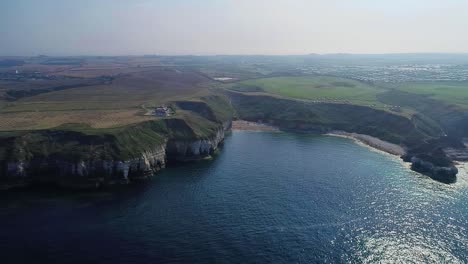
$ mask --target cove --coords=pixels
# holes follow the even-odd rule
[[[468,182],[465,175],[460,175],[457,183],[450,185],[439,183],[409,170],[395,157],[371,150],[348,139],[326,136],[316,136],[285,133],[235,131],[226,137],[224,146],[213,160],[197,162],[163,170],[150,181],[114,191],[79,194],[16,192],[1,192],[0,209],[0,250],[4,263],[44,262],[81,263],[212,263],[302,263],[325,262],[462,262],[468,258]]]

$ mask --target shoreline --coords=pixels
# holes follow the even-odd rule
[[[346,132],[347,131],[334,130],[321,135],[346,138],[350,139],[363,146],[368,148],[369,150],[376,151],[398,158],[404,166],[411,170],[410,163],[405,162],[399,158],[406,153],[405,148],[399,145],[385,141],[369,135]],[[281,132],[281,130],[277,127],[261,123],[253,122],[242,120],[236,120],[238,121],[233,121],[232,130],[237,131],[271,132]],[[455,166],[459,170],[458,177],[462,176],[464,178],[468,177],[468,161],[455,161]]]
[[[406,152],[402,146],[385,141],[375,137],[363,134],[353,133],[348,132],[339,130],[334,130],[320,135],[340,137],[351,139],[361,144],[374,150],[380,151],[396,156],[403,156]],[[232,121],[232,130],[237,131],[253,131],[280,132],[281,130],[277,127],[262,123],[248,121],[242,120]]]
[[[468,161],[455,161],[455,168],[456,166],[458,170],[457,179],[458,181],[459,177],[459,176],[468,177]]]
[[[322,135],[339,137],[351,139],[355,141],[356,143],[366,147],[373,151],[377,151],[391,156],[396,157],[400,160],[403,166],[412,171],[419,174],[427,176],[411,169],[411,163],[403,161],[400,157],[407,151],[401,146],[385,141],[379,139],[368,135],[363,134],[351,133],[343,131],[333,131]],[[468,184],[468,161],[460,161],[454,160],[454,166],[458,169],[457,178],[457,182],[463,182]],[[434,181],[438,182],[437,180]]]
[[[355,133],[351,133],[343,131],[331,131],[323,135],[340,137],[352,139],[357,142],[362,144],[375,150],[377,150],[396,156],[403,156],[406,152],[402,146],[385,141],[368,135]]]

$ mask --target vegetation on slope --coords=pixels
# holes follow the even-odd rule
[[[379,100],[385,103],[392,104],[398,104],[405,107],[413,109],[419,114],[417,115],[427,120],[432,120],[432,127],[438,125],[448,136],[457,138],[468,137],[468,112],[467,110],[456,105],[451,105],[439,100],[436,100],[429,97],[394,89],[378,95]],[[427,125],[431,122],[426,122]]]
[[[371,135],[398,144],[414,144],[437,135],[439,131],[427,125],[425,130],[419,130],[411,120],[405,117],[380,110],[367,107],[347,104],[340,104],[314,103],[277,98],[269,96],[252,96],[233,92],[229,92],[232,102],[236,109],[239,118],[254,121],[270,122],[284,129],[299,130],[305,130],[321,132],[325,132],[329,130],[343,130]],[[423,119],[418,122],[423,123]]]
[[[375,96],[382,90],[373,86],[358,81],[342,78],[326,76],[305,76],[301,77],[282,77],[266,78],[243,81],[231,86],[238,91],[254,92],[261,91],[292,98],[312,100],[327,102],[333,102],[334,100],[345,101],[353,104],[368,105],[372,105],[376,106],[381,104]]]
[[[398,89],[402,91],[418,95],[422,97],[428,97],[439,101],[445,104],[457,105],[464,108],[468,109],[468,82],[410,82],[399,85]]]

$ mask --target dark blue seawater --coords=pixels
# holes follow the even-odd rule
[[[454,185],[444,185],[409,171],[397,158],[358,145],[347,139],[323,136],[313,136],[278,133],[235,132],[226,139],[225,145],[215,159],[167,169],[148,182],[113,191],[82,194],[8,192],[0,194],[0,263],[258,263],[316,263],[355,262],[360,263],[391,262],[462,263],[468,260],[468,182],[465,175]]]

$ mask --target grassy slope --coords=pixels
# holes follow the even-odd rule
[[[367,106],[371,105],[376,109],[393,110],[388,112],[410,118],[418,130],[425,134],[439,136],[445,133],[456,136],[466,137],[468,133],[468,125],[463,125],[468,122],[465,116],[468,108],[468,83],[462,82],[406,83],[385,88],[381,85],[375,86],[348,79],[324,76],[316,76],[314,77],[279,77],[250,80],[228,85],[229,89],[252,95],[271,94],[289,98],[307,99],[313,102],[321,102],[325,103],[336,102]]]
[[[306,128],[324,130],[332,128],[364,133],[376,136],[397,143],[406,142],[412,144],[431,138],[436,138],[444,134],[444,127],[454,127],[455,122],[462,123],[459,116],[447,122],[448,117],[454,113],[459,114],[457,107],[442,103],[441,97],[445,96],[445,100],[455,92],[439,93],[437,99],[427,99],[431,94],[426,91],[427,97],[416,93],[395,93],[394,89],[378,87],[348,79],[324,76],[315,76],[313,77],[281,77],[267,78],[244,81],[228,85],[228,89],[240,92],[236,93],[241,100],[236,100],[237,111],[241,118],[253,120],[267,120],[280,123],[286,128]],[[307,99],[307,102],[294,101],[262,96],[268,94],[281,96],[286,99]],[[387,110],[384,105],[397,106],[402,106],[399,112],[385,111],[379,111],[379,109]],[[373,108],[360,108],[354,106],[369,106]],[[463,91],[457,91],[459,95]],[[438,117],[433,115],[439,113]]]
[[[242,86],[255,87],[267,92],[283,96],[301,99],[330,101],[333,100],[346,100],[354,104],[367,105],[380,104],[375,95],[382,91],[380,89],[364,83],[348,79],[324,76],[314,76],[312,77],[280,77],[266,78],[243,81],[235,85],[242,90]]]
[[[429,130],[428,134],[424,131],[417,129],[411,120],[405,117],[389,113],[389,112],[368,107],[345,104],[319,104],[276,98],[268,96],[259,96],[247,95],[239,93],[230,93],[233,103],[237,111],[238,116],[243,119],[254,121],[260,120],[272,123],[285,129],[325,132],[331,129],[368,134],[395,143],[414,144],[438,132]]]
[[[433,99],[439,100],[447,104],[454,104],[468,109],[468,82],[419,82],[415,83],[406,83],[401,85],[398,89],[407,92],[411,93],[425,96],[429,97]]]
[[[434,99],[428,96],[423,96],[419,94],[411,93],[395,89],[378,95],[379,99],[384,102],[390,104],[398,104],[405,107],[413,109],[418,113],[416,115],[422,118],[431,120],[431,122],[426,122],[426,124],[432,123],[432,126],[438,126],[445,131],[444,132],[450,136],[459,137],[468,137],[468,113],[466,109],[459,106],[447,103],[445,101]]]

